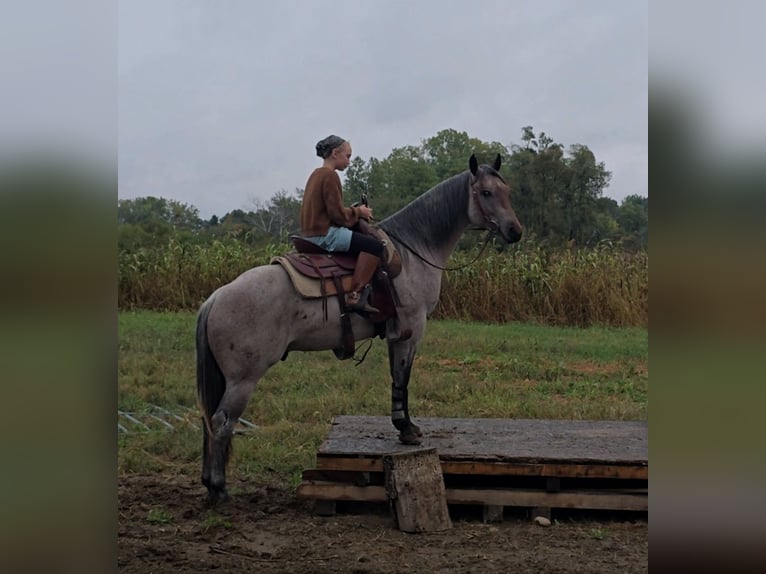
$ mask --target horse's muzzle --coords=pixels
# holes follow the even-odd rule
[[[510,224],[503,226],[500,231],[500,234],[506,242],[510,244],[518,242],[522,236],[522,230],[521,226],[510,223]]]

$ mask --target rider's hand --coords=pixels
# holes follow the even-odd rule
[[[372,217],[372,208],[362,205],[358,207],[362,218],[366,220],[370,220]]]

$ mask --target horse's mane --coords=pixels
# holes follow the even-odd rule
[[[452,238],[461,219],[467,218],[468,200],[468,180],[471,173],[467,170],[438,184],[398,211],[380,222],[379,226],[394,238],[399,239],[417,251],[427,251],[430,247],[444,243]]]

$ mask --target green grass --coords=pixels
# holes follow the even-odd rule
[[[648,404],[648,330],[641,328],[566,328],[512,323],[503,325],[430,320],[417,354],[410,384],[410,411],[413,417],[485,417],[614,420],[646,420]],[[302,470],[313,465],[316,450],[326,436],[332,418],[337,415],[388,415],[390,411],[390,379],[385,342],[377,338],[362,365],[337,360],[331,352],[291,353],[287,360],[274,366],[259,384],[243,417],[259,426],[255,432],[235,436],[230,472],[234,475],[271,483],[297,485]],[[196,314],[191,312],[166,313],[144,311],[119,313],[119,373],[118,408],[138,414],[155,405],[177,412],[180,407],[196,407],[194,332]],[[195,475],[199,472],[201,437],[196,411],[185,411],[192,425],[176,425],[176,430],[121,434],[118,441],[118,467],[120,472],[168,472]]]
[[[224,529],[232,529],[232,522],[228,520],[212,511],[208,511],[208,514],[202,522],[202,529],[205,534],[211,529],[215,530],[223,528]]]
[[[162,507],[155,507],[148,511],[146,520],[151,523],[165,524],[169,523],[173,521],[173,516],[169,514],[167,510]]]
[[[599,527],[597,528],[592,528],[589,532],[591,537],[597,540],[604,540],[607,536],[607,531],[603,528]]]

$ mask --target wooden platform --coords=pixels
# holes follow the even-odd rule
[[[334,419],[328,436],[317,452],[315,468],[304,470],[297,496],[331,504],[337,501],[386,502],[383,480],[383,455],[415,448],[437,448],[449,504],[469,504],[485,506],[485,517],[502,515],[502,508],[506,506],[534,508],[538,514],[549,515],[552,508],[598,509],[648,511],[648,427],[647,422],[429,418],[416,419],[424,434],[422,446],[414,447],[400,444],[389,417],[339,416]]]

